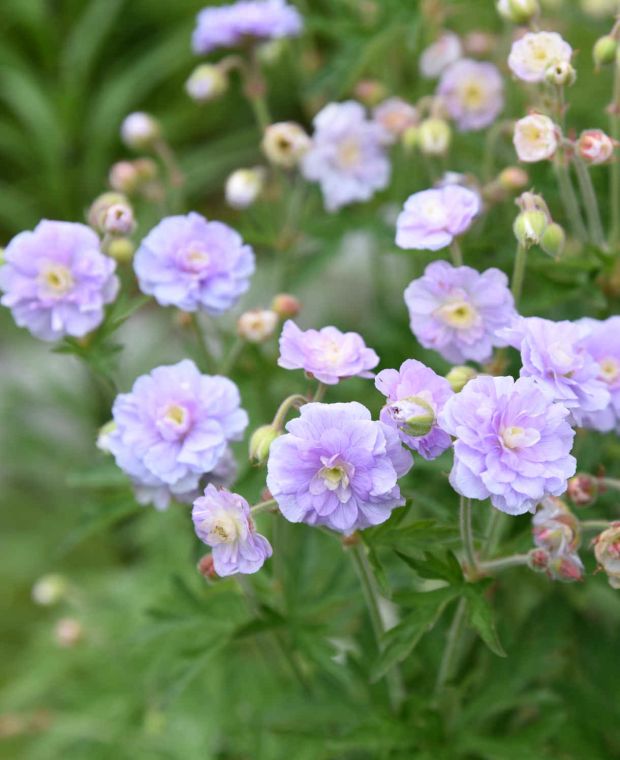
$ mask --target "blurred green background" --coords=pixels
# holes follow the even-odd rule
[[[231,579],[208,586],[194,567],[202,554],[185,507],[171,507],[166,513],[137,508],[122,476],[94,448],[97,428],[108,419],[112,396],[75,357],[55,353],[15,327],[7,310],[0,312],[0,430],[1,566],[0,757],[9,760],[151,760],[311,760],[387,758],[600,759],[620,757],[619,643],[620,601],[583,551],[589,574],[585,583],[565,587],[520,569],[508,572],[490,590],[501,640],[509,656],[502,660],[467,637],[457,680],[442,705],[433,703],[432,688],[449,618],[445,617],[402,664],[409,696],[398,719],[387,710],[384,682],[370,683],[374,644],[354,572],[340,542],[303,526],[278,525],[278,555],[243,590]],[[267,305],[280,284],[303,299],[302,324],[360,330],[389,367],[413,355],[445,372],[441,359],[419,349],[409,331],[401,291],[432,257],[395,251],[391,221],[407,195],[429,185],[429,167],[417,157],[397,153],[392,187],[370,204],[352,207],[335,217],[323,215],[316,189],[310,191],[300,224],[304,242],[298,259],[276,284],[280,256],[273,246],[285,199],[277,193],[245,214],[224,206],[222,185],[231,170],[260,163],[259,135],[237,81],[218,102],[200,107],[186,96],[183,85],[196,62],[188,43],[201,0],[1,0],[0,13],[0,244],[43,217],[81,221],[90,202],[105,189],[109,166],[127,154],[118,137],[119,122],[132,110],[146,110],[158,116],[186,177],[186,206],[235,225],[257,249],[259,269],[245,305]],[[393,93],[414,101],[433,88],[417,76],[417,57],[436,31],[433,13],[444,5],[447,26],[463,34],[481,29],[497,36],[490,55],[503,68],[510,34],[488,0],[437,3],[412,0],[298,0],[307,22],[304,39],[285,44],[279,59],[265,65],[273,118],[309,121],[322,102],[349,97],[360,78],[377,78]],[[538,251],[530,258],[523,312],[551,317],[604,316],[619,310],[610,267],[588,251],[557,264]],[[428,549],[453,543],[456,498],[446,485],[449,458],[430,463],[419,461],[405,483],[413,517],[440,521],[408,548],[377,539],[374,558],[396,589],[420,587],[420,579],[394,555],[393,548]],[[542,26],[560,30],[578,52],[578,82],[570,93],[569,122],[572,128],[606,127],[605,107],[611,96],[610,73],[595,75],[590,56],[593,41],[611,28],[612,15],[588,16],[577,0],[547,6]],[[139,373],[194,352],[193,340],[169,311],[147,306],[131,317],[118,336],[123,348],[115,378],[125,391]],[[276,341],[243,351],[234,374],[254,426],[266,423],[285,394],[307,390],[303,377],[275,368]],[[465,240],[465,262],[510,271],[514,246],[510,226],[516,211],[510,200],[498,206]],[[592,435],[577,442],[581,469],[617,468],[619,442]],[[455,135],[449,169],[478,173],[483,162],[484,135]],[[47,573],[63,573],[71,587],[66,599],[55,607],[36,606],[31,598],[32,584]],[[376,413],[381,403],[369,382],[350,380],[330,393],[330,400],[360,399]],[[239,490],[251,500],[259,497],[264,473],[245,465],[245,446],[239,445]],[[531,182],[544,194],[559,222],[564,222],[549,169],[535,166]],[[59,642],[58,622],[67,617],[81,624],[81,640],[70,647]],[[510,548],[528,550],[529,519],[511,521]],[[527,105],[525,92],[511,84],[504,116],[519,117]],[[516,161],[509,140],[499,139],[492,156],[497,169]],[[150,208],[138,208],[138,240],[156,220]],[[611,516],[617,506],[608,494],[591,512]],[[600,198],[606,198],[606,169],[592,173]],[[222,319],[223,341],[230,341],[234,321]],[[476,528],[481,531],[489,507],[479,507]],[[260,529],[270,533],[275,527],[267,515]]]

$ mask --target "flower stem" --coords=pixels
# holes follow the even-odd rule
[[[561,198],[563,204],[566,217],[573,233],[580,241],[585,242],[588,237],[575,191],[573,187],[568,168],[561,151],[558,151],[558,156],[554,162],[554,166]]]
[[[279,431],[283,428],[286,417],[291,408],[299,408],[308,402],[308,399],[300,394],[294,394],[284,399],[278,408],[272,422],[272,426]]]
[[[520,243],[519,242],[515,257],[512,277],[511,282],[511,291],[513,295],[516,306],[520,299],[522,291],[527,261],[528,247]]]
[[[478,564],[477,562],[472,531],[471,514],[471,500],[460,495],[459,517],[460,515],[460,532],[465,554],[466,568],[468,572],[475,572]]]
[[[199,351],[202,361],[203,369],[208,372],[215,372],[216,370],[214,361],[208,349],[206,337],[202,326],[199,321],[198,314],[194,312],[195,313],[191,313],[191,324],[196,336]]]
[[[239,336],[237,336],[231,347],[226,355],[223,359],[218,369],[218,374],[227,375],[230,373],[243,350],[246,344],[245,340]]]
[[[516,554],[498,558],[493,560],[485,561],[479,563],[479,569],[486,574],[492,574],[507,568],[518,566],[527,565],[529,561],[529,554]]]
[[[489,522],[486,538],[481,550],[481,556],[484,557],[488,556],[493,553],[498,542],[501,536],[502,529],[504,524],[503,519],[503,513],[499,510],[493,508]]]
[[[607,247],[602,225],[596,196],[589,172],[584,162],[579,157],[575,156],[574,163],[581,194],[585,208],[588,225],[589,234],[591,242],[599,248],[605,250]]]
[[[600,530],[604,530],[610,527],[610,521],[604,520],[589,520],[587,521],[581,521],[580,526],[582,530],[592,530],[596,531]]]
[[[459,243],[457,239],[453,238],[450,244],[450,251],[452,259],[454,266],[463,266],[463,258],[461,248]]]
[[[620,490],[620,480],[616,479],[603,477],[604,478],[599,478],[599,483],[603,486],[610,489],[615,490]]]
[[[272,510],[273,508],[277,508],[277,503],[275,499],[269,499],[256,504],[251,507],[251,511],[252,517],[263,512]]]
[[[616,158],[610,162],[610,213],[611,223],[609,237],[609,243],[611,250],[615,249],[620,241],[620,163]],[[617,55],[614,70],[613,98],[609,108],[610,135],[614,141],[620,140],[620,55]]]
[[[442,657],[435,686],[435,695],[439,696],[450,678],[454,669],[456,659],[458,652],[458,646],[461,640],[465,624],[465,619],[467,603],[463,596],[458,603],[447,637],[446,644]]]
[[[320,381],[312,398],[312,402],[321,402],[324,397],[327,390],[327,386]]]

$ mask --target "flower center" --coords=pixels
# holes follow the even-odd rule
[[[333,466],[327,466],[320,469],[319,475],[323,480],[326,488],[331,491],[335,491],[341,487],[346,488],[349,486],[350,480],[345,468],[341,465],[337,465]]]
[[[466,329],[472,326],[477,320],[478,314],[475,308],[468,302],[464,300],[457,300],[445,304],[436,310],[436,314],[443,322],[451,327],[458,329]]]
[[[60,297],[68,293],[74,287],[74,280],[71,272],[68,267],[57,263],[43,265],[39,275],[39,281],[49,296]]]
[[[570,350],[566,350],[560,343],[552,343],[547,347],[548,354],[556,369],[565,376],[570,376],[572,366],[574,362],[574,356]]]
[[[181,253],[181,264],[182,268],[189,272],[196,274],[202,274],[207,268],[211,261],[211,256],[202,243],[194,242],[188,245]]]
[[[226,544],[231,544],[238,540],[240,536],[240,525],[233,515],[223,510],[204,520],[202,527],[208,535],[209,545]]]
[[[620,378],[620,365],[616,359],[609,357],[600,361],[599,365],[600,367],[600,377],[606,382],[610,384],[614,382]]]
[[[170,403],[163,411],[156,424],[160,432],[166,440],[174,440],[179,438],[187,433],[191,425],[191,416],[189,411],[185,406],[175,403]]]
[[[444,227],[447,221],[446,211],[443,205],[436,200],[428,199],[423,205],[421,212],[422,216],[424,216],[427,222],[436,227]]]
[[[504,448],[513,449],[532,446],[540,440],[540,434],[535,428],[524,428],[517,426],[511,426],[504,428],[501,432],[501,437]]]
[[[348,138],[342,142],[338,149],[338,162],[342,168],[349,169],[357,167],[361,162],[362,155],[360,146],[358,140],[354,138]]]
[[[336,365],[342,360],[342,348],[335,340],[326,340],[322,348],[325,361],[331,365]]]
[[[465,85],[462,92],[462,100],[465,106],[472,109],[480,107],[484,100],[484,94],[482,89],[478,83],[474,82],[470,82]]]

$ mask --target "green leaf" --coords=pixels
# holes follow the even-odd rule
[[[451,585],[461,585],[464,579],[461,567],[453,552],[449,551],[444,554],[443,557],[426,552],[423,559],[412,557],[397,550],[394,552],[421,577],[427,579],[437,579],[446,581]]]
[[[507,655],[499,639],[495,625],[492,607],[486,599],[483,594],[484,589],[479,587],[484,584],[480,584],[476,586],[469,585],[465,587],[468,604],[468,619],[470,624],[490,650],[495,654],[501,657],[506,657]]]

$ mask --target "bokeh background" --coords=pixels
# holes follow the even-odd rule
[[[161,513],[136,506],[125,480],[94,446],[97,429],[108,419],[112,394],[77,357],[56,353],[15,327],[7,310],[0,310],[0,605],[0,757],[9,760],[151,760],[308,760],[389,758],[606,759],[620,756],[619,644],[620,600],[586,558],[589,577],[581,585],[554,584],[521,568],[507,573],[491,590],[500,637],[509,656],[502,660],[467,637],[452,697],[438,708],[430,696],[449,618],[442,621],[403,664],[410,697],[399,720],[386,712],[385,685],[369,682],[373,640],[350,561],[337,541],[302,526],[280,525],[279,554],[243,592],[233,580],[207,585],[194,567],[202,554],[185,507]],[[396,251],[393,245],[393,216],[410,193],[428,186],[430,167],[414,154],[398,153],[391,187],[373,202],[327,217],[315,189],[308,192],[299,226],[303,241],[295,266],[282,268],[274,243],[285,200],[276,192],[245,214],[225,207],[224,178],[235,168],[260,164],[259,134],[237,80],[221,100],[202,107],[188,99],[183,84],[197,62],[189,47],[194,18],[205,0],[3,0],[0,4],[0,244],[45,218],[81,221],[90,202],[106,188],[108,167],[127,154],[118,137],[119,124],[129,111],[146,110],[157,116],[185,174],[185,206],[236,226],[257,249],[259,268],[244,306],[265,306],[281,286],[304,302],[300,324],[360,330],[389,367],[412,355],[445,372],[443,361],[417,347],[408,327],[401,291],[432,257]],[[489,0],[438,3],[413,0],[296,0],[306,19],[306,34],[264,65],[273,117],[309,122],[322,103],[349,97],[360,79],[371,78],[412,102],[433,88],[417,75],[417,57],[436,32],[436,11],[444,6],[446,26],[462,34],[480,30],[497,36],[490,57],[504,67],[511,30],[502,24]],[[522,311],[549,317],[604,316],[618,311],[617,279],[592,251],[556,263],[537,251],[529,265]],[[593,42],[613,25],[609,3],[558,0],[545,6],[545,28],[557,28],[577,51],[578,82],[570,92],[569,124],[576,129],[606,126],[612,75],[594,72],[590,53]],[[123,348],[114,378],[125,391],[139,373],[194,353],[193,337],[170,311],[148,305],[132,316],[118,334]],[[276,340],[243,350],[233,374],[255,427],[267,422],[285,394],[307,390],[302,377],[275,368]],[[465,260],[478,267],[512,268],[514,207],[511,201],[501,204],[465,240]],[[453,522],[457,503],[445,480],[449,459],[418,463],[405,485],[416,517]],[[456,135],[448,169],[481,174],[516,162],[510,140],[500,136],[485,163],[484,135]],[[618,478],[619,442],[591,434],[576,444],[582,470],[604,465]],[[40,607],[31,600],[32,584],[47,573],[62,573],[71,589],[58,606]],[[377,413],[381,401],[369,382],[350,380],[329,394],[331,400],[359,399]],[[375,558],[395,585],[405,589],[413,577],[389,546],[378,546]],[[239,490],[251,500],[259,497],[264,473],[245,464],[245,445],[239,445]],[[544,194],[559,222],[564,221],[548,166],[532,170],[532,185]],[[59,641],[58,622],[67,618],[80,622],[82,639],[70,647]],[[529,547],[529,522],[526,516],[511,523],[510,543],[518,550]],[[527,101],[523,90],[509,86],[505,117],[523,116]],[[440,529],[408,547],[416,551],[454,538]],[[153,209],[139,206],[138,240],[156,220]],[[591,516],[613,515],[618,505],[606,494]],[[592,173],[606,214],[606,169]],[[231,316],[218,327],[227,341],[235,321]],[[481,530],[488,506],[475,518]]]

